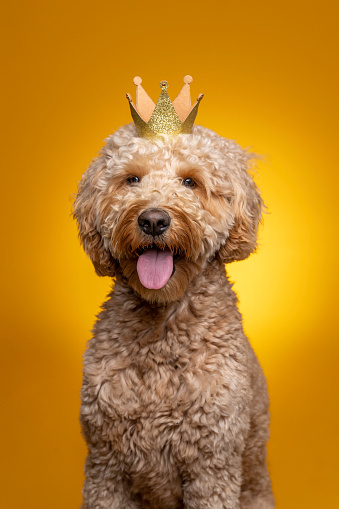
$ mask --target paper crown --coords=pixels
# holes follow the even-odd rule
[[[201,99],[203,98],[203,94],[199,95],[195,104],[191,107],[190,84],[194,79],[188,75],[184,77],[184,86],[176,98],[172,103],[167,92],[168,81],[160,81],[161,92],[156,106],[141,85],[142,81],[141,77],[136,77],[132,80],[136,86],[136,104],[135,106],[129,93],[126,95],[129,102],[132,116],[139,136],[144,138],[151,139],[163,134],[175,136],[182,133],[187,134],[191,133]]]

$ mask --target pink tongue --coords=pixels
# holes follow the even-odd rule
[[[167,283],[173,272],[173,254],[168,250],[162,251],[154,248],[145,251],[139,258],[137,264],[137,270],[140,281],[145,288],[152,289],[160,289]]]

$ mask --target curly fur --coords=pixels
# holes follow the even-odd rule
[[[115,277],[115,286],[99,317],[84,357],[81,417],[82,428],[88,447],[83,494],[83,509],[173,509],[273,509],[275,505],[265,459],[269,420],[267,388],[262,370],[244,333],[235,295],[225,273],[224,263],[246,258],[256,247],[256,239],[263,203],[259,192],[248,171],[251,157],[235,143],[199,126],[195,126],[191,135],[182,135],[149,141],[138,137],[131,123],[114,133],[82,178],[74,207],[81,241],[99,275]],[[169,248],[175,256],[175,271],[165,286],[157,290],[147,289],[140,282],[136,268],[140,249],[155,244],[159,249]],[[152,238],[138,227],[138,216],[148,208],[164,209],[171,218],[170,228],[162,235]],[[197,185],[192,189],[181,185],[185,178],[193,178]],[[131,176],[139,176],[139,183],[131,185],[127,180]]]

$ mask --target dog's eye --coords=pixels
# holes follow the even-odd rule
[[[196,186],[196,182],[191,178],[185,178],[187,179],[183,179],[182,183],[185,187],[194,188]]]
[[[130,176],[125,180],[130,184],[135,184],[139,182],[140,182],[140,178],[136,176]]]

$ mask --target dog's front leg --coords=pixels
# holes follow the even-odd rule
[[[107,455],[103,456],[99,451],[92,450],[89,454],[86,460],[85,471],[86,478],[83,489],[83,504],[81,509],[140,509],[140,505],[133,494],[130,491],[126,481],[123,477],[117,459],[113,456],[108,457]]]
[[[202,452],[198,459],[187,466],[187,477],[184,475],[188,479],[184,484],[184,493],[183,497],[185,509],[240,509],[241,471],[241,456],[234,451],[228,455],[206,455]]]

